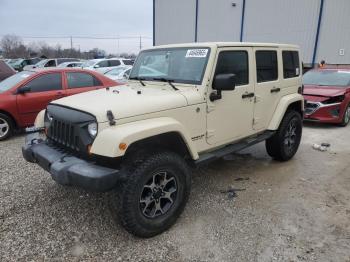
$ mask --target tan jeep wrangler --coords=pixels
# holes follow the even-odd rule
[[[131,234],[143,237],[151,237],[169,228],[181,214],[188,199],[191,185],[191,168],[219,158],[265,140],[268,154],[276,160],[285,161],[293,157],[299,147],[302,131],[303,104],[299,50],[297,46],[279,44],[227,43],[203,43],[160,46],[145,50],[139,54],[126,85],[89,92],[54,101],[38,115],[35,125],[37,130],[45,129],[46,139],[40,139],[39,132],[28,134],[22,155],[29,162],[36,163],[49,172],[54,180],[60,184],[78,186],[89,190],[106,191],[119,187],[118,213],[122,224]]]

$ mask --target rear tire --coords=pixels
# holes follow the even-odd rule
[[[4,114],[0,113],[0,141],[6,140],[7,139],[12,136],[14,129],[14,124],[11,118],[8,116]]]
[[[136,236],[145,238],[154,236],[163,232],[172,226],[183,211],[190,194],[191,180],[191,173],[186,163],[181,157],[174,153],[166,151],[152,154],[148,156],[144,156],[142,161],[137,160],[133,161],[135,168],[127,168],[126,180],[119,198],[121,203],[118,209],[119,218],[123,227],[130,233]]]
[[[267,152],[270,156],[276,160],[281,161],[288,161],[294,156],[297,151],[300,144],[302,133],[302,119],[301,114],[293,110],[291,110],[286,113],[276,133],[270,138],[266,140],[266,148]]]
[[[340,125],[340,126],[345,127],[349,124],[350,120],[350,104],[349,104],[346,109],[344,115],[343,119]]]

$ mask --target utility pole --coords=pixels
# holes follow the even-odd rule
[[[139,48],[141,51],[142,47],[142,36],[140,36],[139,41]]]
[[[117,56],[119,56],[120,52],[120,39],[118,34],[117,39]]]
[[[70,37],[71,51],[72,53],[73,49],[73,39],[71,35]]]

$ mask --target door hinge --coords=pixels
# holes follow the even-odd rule
[[[215,130],[207,130],[206,135],[207,138],[214,136]]]
[[[261,101],[261,97],[259,96],[255,96],[254,99],[254,103],[256,103],[260,101]]]
[[[207,104],[207,113],[209,113],[213,111],[214,109],[215,111],[215,105],[213,104]]]

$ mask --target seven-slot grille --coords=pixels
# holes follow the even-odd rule
[[[77,151],[79,151],[79,138],[75,131],[75,127],[73,124],[55,119],[53,119],[50,127],[48,131],[48,137],[53,141],[70,149]]]

